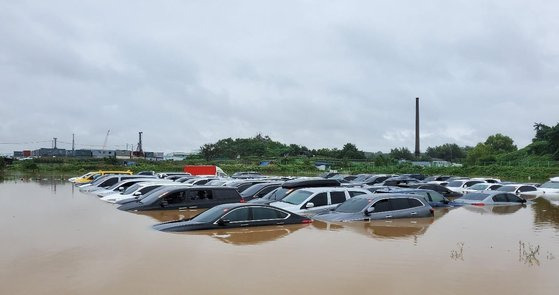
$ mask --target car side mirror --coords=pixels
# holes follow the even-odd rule
[[[310,202],[306,204],[306,208],[309,209],[314,207],[314,203]]]
[[[230,223],[230,220],[226,219],[219,219],[217,223],[219,224],[217,225],[224,226]]]
[[[365,215],[369,216],[372,212],[373,213],[375,208],[374,207],[370,207],[365,210]]]
[[[139,192],[135,192],[134,191],[133,196],[139,196],[143,193]]]
[[[161,203],[161,207],[165,207],[168,206],[168,201],[166,200],[162,200]]]
[[[120,191],[124,191],[124,187],[119,187],[118,190]]]

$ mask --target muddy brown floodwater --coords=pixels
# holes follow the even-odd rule
[[[300,225],[175,234],[154,231],[151,227],[156,222],[191,216],[197,212],[151,212],[145,215],[118,211],[114,205],[102,202],[95,196],[81,193],[70,184],[59,181],[11,181],[0,182],[0,294],[559,294],[559,204],[538,197],[523,207],[474,207],[437,210],[435,218],[387,222],[330,224],[317,222],[307,225]]]

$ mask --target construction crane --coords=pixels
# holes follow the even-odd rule
[[[110,128],[107,132],[107,134],[106,134],[102,148],[103,150],[105,149],[107,145],[108,139],[110,132]]]

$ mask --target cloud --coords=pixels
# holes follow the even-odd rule
[[[163,3],[130,1],[84,1],[77,5],[70,1],[7,1],[0,3],[0,65],[1,109],[0,142],[36,142],[58,137],[61,142],[71,142],[71,134],[75,132],[78,145],[102,145],[106,132],[110,128],[109,146],[122,148],[137,141],[137,131],[144,131],[144,145],[147,149],[161,151],[191,151],[203,144],[227,137],[245,137],[263,133],[277,140],[312,147],[341,147],[349,141],[366,151],[386,151],[399,146],[414,147],[414,97],[421,97],[422,148],[452,142],[471,146],[497,132],[511,136],[520,147],[528,144],[533,136],[532,123],[557,124],[559,57],[559,4],[547,2],[501,1],[423,1],[368,2],[285,1],[274,3],[255,1],[167,1]],[[0,152],[39,147],[45,143],[0,146]]]

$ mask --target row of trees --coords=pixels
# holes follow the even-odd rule
[[[559,123],[552,127],[536,122],[534,129],[536,133],[531,144],[524,148],[519,150],[511,137],[499,133],[490,136],[483,142],[478,143],[475,147],[462,146],[452,143],[427,148],[425,154],[417,159],[407,147],[393,148],[387,156],[379,153],[369,155],[368,159],[382,165],[400,160],[424,160],[439,159],[454,162],[470,164],[489,164],[501,161],[517,161],[526,157],[535,156],[548,159],[559,160]],[[250,156],[265,157],[304,156],[312,157],[313,156],[340,159],[367,159],[365,153],[357,148],[355,144],[349,143],[345,144],[342,149],[333,148],[309,149],[307,147],[294,144],[286,145],[272,140],[267,136],[259,134],[254,137],[243,139],[224,139],[212,144],[206,144],[201,147],[201,154],[206,160],[219,159],[231,159]]]
[[[267,157],[306,156],[314,156],[343,159],[365,159],[365,153],[361,151],[353,144],[349,143],[345,144],[341,150],[336,148],[332,149],[324,148],[316,150],[314,149],[311,150],[304,146],[293,144],[287,145],[272,140],[270,137],[259,134],[251,138],[244,138],[233,139],[229,138],[220,140],[217,143],[205,144],[200,148],[200,153],[206,160],[219,159],[232,159],[252,156],[261,157]]]

